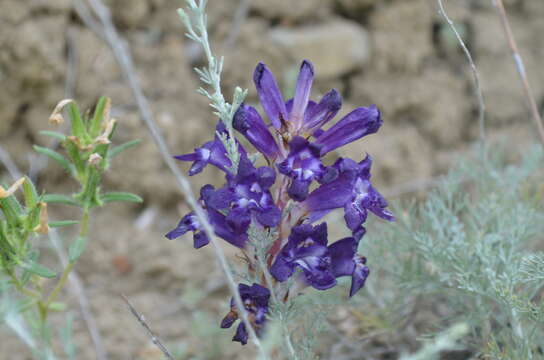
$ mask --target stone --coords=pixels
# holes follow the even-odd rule
[[[388,74],[381,74],[375,73],[357,76],[352,82],[353,96],[366,104],[376,104],[380,107],[384,121],[393,123],[393,126],[411,124],[417,127],[418,132],[436,147],[452,147],[465,139],[467,128],[477,125],[471,112],[473,105],[467,98],[467,82],[468,74],[455,75],[446,68],[442,67],[427,70],[419,74],[410,75]],[[394,81],[404,85],[401,87],[390,86]]]
[[[382,72],[398,71],[403,72],[417,72],[422,66],[424,59],[433,54],[432,37],[433,9],[427,0],[419,0],[415,1],[400,1],[394,2],[387,6],[378,7],[370,20],[370,31],[374,48],[372,67],[376,70]]]
[[[325,16],[331,12],[329,8],[331,4],[331,0],[299,0],[295,1],[289,0],[276,0],[272,1],[268,0],[251,0],[251,9],[256,12],[269,19],[287,22],[295,22],[301,20],[311,19],[315,21],[316,18]]]
[[[303,59],[310,59],[315,66],[317,79],[324,79],[337,77],[359,69],[368,62],[371,53],[368,34],[364,28],[356,23],[338,19],[323,24],[289,28],[276,28],[270,31],[268,35],[270,43],[278,48],[295,63],[299,63]]]

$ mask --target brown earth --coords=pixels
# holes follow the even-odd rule
[[[38,133],[50,127],[46,119],[57,102],[69,94],[84,108],[90,108],[101,94],[113,98],[115,116],[119,121],[116,142],[139,138],[144,142],[115,160],[104,187],[138,193],[146,200],[143,206],[114,205],[96,213],[92,243],[78,267],[112,359],[160,359],[117,295],[122,292],[128,295],[157,331],[172,344],[183,343],[189,353],[211,359],[240,358],[238,345],[224,346],[232,333],[205,326],[204,322],[218,322],[227,305],[228,292],[209,248],[195,251],[188,241],[170,242],[161,237],[186,210],[183,200],[140,120],[138,110],[111,51],[100,38],[83,25],[68,0],[3,0],[0,6],[0,144],[9,151],[21,169],[28,169],[32,143],[47,145],[49,141]],[[239,0],[216,0],[209,3],[209,21],[212,45],[217,53],[225,56],[224,89],[228,95],[236,85],[250,89],[248,102],[257,102],[251,79],[255,64],[261,60],[270,66],[285,89],[290,89],[300,60],[307,57],[315,63],[317,79],[312,97],[317,98],[334,86],[344,95],[343,111],[374,103],[381,107],[385,124],[378,134],[342,152],[357,158],[368,152],[375,158],[374,180],[379,188],[394,191],[399,186],[429,178],[445,171],[457,153],[464,151],[478,138],[477,104],[466,59],[438,13],[434,1],[416,0],[347,0],[251,1],[247,16],[239,25],[233,23]],[[175,153],[185,153],[210,138],[215,121],[204,98],[195,92],[199,81],[191,69],[203,63],[202,53],[185,36],[175,11],[182,1],[152,0],[110,0],[115,23],[130,46],[140,80],[158,122]],[[450,15],[458,25],[478,65],[487,107],[487,128],[492,138],[507,135],[514,146],[537,140],[498,18],[489,0],[446,1]],[[511,22],[539,105],[544,106],[544,37],[544,1],[514,0],[507,2]],[[40,175],[41,186],[51,192],[68,192],[75,187],[53,163]],[[19,342],[1,330],[0,359],[29,359]],[[77,359],[95,358],[82,320],[76,315],[76,340],[82,353]],[[218,182],[218,174],[207,169],[206,176],[194,179],[194,189],[206,182]],[[213,343],[221,353],[207,355],[202,349],[210,349]],[[67,212],[58,208],[56,215],[60,218]]]

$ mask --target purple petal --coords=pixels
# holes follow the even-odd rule
[[[193,237],[193,245],[195,249],[198,249],[208,244],[209,243],[209,239],[206,234],[202,230],[201,232],[195,233]]]
[[[299,202],[304,200],[308,197],[310,182],[305,180],[293,179],[287,191],[289,196],[294,200]]]
[[[238,326],[235,334],[232,340],[232,341],[236,342],[240,342],[243,345],[247,345],[248,335],[245,325],[245,323],[241,322]]]
[[[231,311],[225,316],[221,322],[220,327],[223,328],[230,328],[233,324],[238,318],[238,315],[233,311]]]
[[[313,65],[308,60],[304,60],[301,65],[294,96],[292,110],[289,119],[293,124],[295,129],[301,129],[302,124],[309,99],[314,75]]]
[[[315,131],[323,126],[337,114],[341,107],[342,103],[341,95],[334,89],[325,94],[317,105],[307,109],[304,128],[308,133],[314,132],[314,137],[318,135]]]
[[[316,139],[316,143],[323,145],[322,154],[323,155],[337,148],[354,141],[366,135],[377,132],[382,124],[382,122],[379,111],[375,105],[366,108],[362,107],[354,110],[348,114],[332,127],[324,132]]]
[[[272,207],[266,209],[261,212],[257,212],[256,217],[257,220],[261,225],[269,227],[274,227],[278,225],[281,219],[281,213],[280,209],[276,206],[272,206]]]
[[[244,208],[233,208],[228,214],[226,218],[227,223],[233,230],[235,234],[245,233],[249,227],[251,221],[251,217],[249,211]]]
[[[284,101],[276,81],[273,75],[265,64],[259,63],[256,68],[253,77],[262,107],[269,118],[274,128],[280,129],[282,125],[282,122],[287,120],[287,112]]]
[[[293,274],[294,270],[294,264],[288,263],[280,253],[276,258],[276,259],[270,268],[270,274],[278,281],[282,282],[286,280]]]
[[[326,290],[335,286],[337,282],[334,276],[331,272],[327,271],[315,271],[311,272],[305,272],[306,279],[307,283],[316,289],[321,290]]]
[[[279,149],[273,137],[258,112],[252,107],[241,104],[234,116],[233,121],[233,127],[245,136],[252,145],[260,152],[270,158],[274,158],[279,154]]]
[[[352,280],[349,297],[353,296],[363,287],[370,272],[368,267],[364,265],[360,264],[355,266],[355,269],[352,275]]]
[[[233,191],[227,188],[222,188],[217,190],[210,193],[205,200],[205,202],[208,207],[212,207],[216,209],[225,209],[229,207],[231,203],[237,199]]]
[[[197,160],[198,156],[196,153],[188,153],[190,154],[186,154],[174,156],[175,159],[182,161],[193,161]]]
[[[244,248],[247,241],[247,234],[236,234],[232,231],[231,227],[227,224],[225,215],[224,215],[217,211],[212,208],[207,208],[209,220],[214,229],[215,234],[233,245],[240,248]]]
[[[331,258],[331,265],[333,273],[336,277],[345,276],[351,276],[355,268],[355,264],[353,258],[357,251],[358,243],[353,237],[349,237],[340,240],[332,244],[328,247]]]
[[[362,226],[365,221],[367,217],[367,213],[366,209],[360,209],[352,202],[348,202],[344,207],[344,218],[346,222],[347,227],[352,231],[354,231]]]
[[[371,211],[377,216],[385,220],[390,221],[395,221],[394,215],[388,210],[386,208],[388,204],[384,197],[376,190],[371,186],[369,186],[368,193],[369,194],[368,198],[368,202],[363,202],[363,206],[367,207]]]
[[[355,179],[355,173],[350,170],[339,175],[337,179],[329,183],[322,185],[312,192],[305,201],[305,206],[310,212],[334,209],[343,207],[347,202],[351,200],[354,181]]]
[[[260,186],[265,189],[269,189],[275,182],[276,178],[276,174],[274,170],[270,167],[266,166],[262,166],[257,169],[257,173],[258,181]]]
[[[176,228],[172,230],[165,235],[168,239],[172,240],[183,235],[189,231],[194,231],[198,229],[199,225],[195,218],[195,215],[191,212],[183,217],[179,222]]]

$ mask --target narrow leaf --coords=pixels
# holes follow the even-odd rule
[[[139,144],[141,141],[140,139],[136,139],[122,144],[112,148],[109,152],[109,158],[113,158],[122,152],[135,146]]]
[[[129,202],[142,203],[143,199],[139,196],[135,194],[126,192],[108,192],[110,193],[106,193],[101,196],[101,200],[105,203],[114,202]]]
[[[30,272],[42,277],[47,278],[52,278],[56,277],[57,273],[52,270],[46,267],[45,266],[33,261],[28,261],[21,264],[22,267]]]
[[[96,105],[93,117],[91,121],[89,132],[91,137],[94,138],[99,135],[101,125],[104,119],[105,112],[109,112],[109,109],[111,105],[111,101],[108,97],[101,96]]]
[[[72,264],[73,263],[81,256],[85,249],[87,245],[88,238],[86,237],[78,236],[76,240],[70,245],[69,250],[69,260]]]
[[[59,140],[61,142],[66,140],[66,136],[63,134],[58,132],[52,131],[40,131],[39,133],[43,135],[52,137]]]
[[[57,152],[48,148],[43,147],[36,145],[34,145],[34,150],[39,153],[44,155],[47,156],[53,160],[54,160],[68,172],[72,175],[75,176],[75,171],[74,167],[67,159]]]
[[[38,199],[39,198],[36,190],[34,185],[29,177],[25,177],[27,178],[23,184],[23,191],[26,207],[29,208],[36,206]]]
[[[72,102],[68,106],[69,113],[71,121],[72,130],[72,134],[77,137],[82,141],[88,140],[89,137],[85,128],[81,115],[80,111],[76,104]]]
[[[80,203],[76,200],[74,199],[70,196],[58,194],[47,194],[45,195],[44,195],[42,200],[47,203],[60,203],[68,205],[76,206],[80,206]]]
[[[53,228],[69,226],[74,225],[79,223],[79,221],[73,220],[62,220],[64,221],[59,221],[49,222],[49,226]]]

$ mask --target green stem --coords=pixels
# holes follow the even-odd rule
[[[57,284],[50,294],[46,301],[41,303],[41,307],[44,307],[39,311],[44,311],[43,318],[44,322],[46,320],[50,304],[55,301],[56,298],[61,291],[64,287],[75,264],[75,262],[70,262],[66,267],[63,272]],[[84,208],[83,213],[82,219],[80,225],[80,229],[79,236],[84,237],[88,235],[89,225],[89,218],[90,212],[88,208]]]
[[[19,291],[26,296],[38,299],[41,297],[41,294],[33,290],[24,287],[13,273],[9,271],[6,271],[16,288]]]

